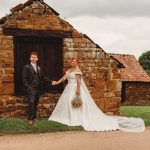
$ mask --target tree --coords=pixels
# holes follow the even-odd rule
[[[149,75],[150,77],[150,51],[148,51],[144,53],[139,57],[139,62],[140,64],[143,68]]]

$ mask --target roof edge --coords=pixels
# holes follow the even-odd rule
[[[45,0],[28,0],[28,1],[22,4],[23,3],[21,3],[17,5],[11,9],[9,10],[12,12],[8,14],[8,15],[1,18],[0,19],[0,24],[4,24],[7,19],[6,20],[7,16],[9,16],[13,14],[11,13],[16,13],[21,10],[30,5],[35,1],[37,1],[41,3],[43,5],[44,5],[49,9],[57,16],[61,15],[52,8],[43,1]]]
[[[119,67],[124,68],[126,67],[119,61],[115,58],[113,56],[109,55],[110,57],[111,58],[115,60],[119,65]],[[108,52],[107,54],[109,54]]]

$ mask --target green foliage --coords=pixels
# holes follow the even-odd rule
[[[146,72],[150,75],[150,51],[148,51],[144,53],[139,57],[139,62],[140,64]]]

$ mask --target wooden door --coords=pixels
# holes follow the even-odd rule
[[[40,66],[45,77],[47,77],[52,80],[57,80],[62,77],[63,65],[62,43],[62,39],[61,38],[39,37],[15,37],[14,40],[14,67],[15,71],[14,74],[15,90],[15,94],[21,94],[22,92],[22,70],[24,65],[30,63],[29,58],[29,54],[31,51],[35,51],[38,52],[39,56],[38,55],[39,59],[38,64]],[[63,88],[62,85],[54,87],[44,85],[44,91],[47,92],[58,92],[62,91]]]

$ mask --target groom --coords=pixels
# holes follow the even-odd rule
[[[52,81],[47,78],[44,78],[42,75],[41,69],[40,68],[37,64],[38,58],[38,53],[33,51],[33,52],[30,53],[30,64],[25,65],[23,69],[23,82],[24,88],[27,93],[28,97],[29,108],[28,119],[28,124],[31,125],[32,125],[34,120],[36,119],[38,103],[39,101],[40,93],[42,86],[41,84],[42,80],[43,80],[49,84],[53,85],[52,84]]]

